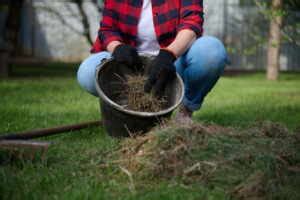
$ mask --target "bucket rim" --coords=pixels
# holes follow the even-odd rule
[[[135,111],[127,109],[126,109],[120,105],[110,99],[103,91],[100,86],[99,81],[99,76],[98,74],[103,70],[106,63],[110,62],[115,59],[114,58],[110,58],[102,61],[98,66],[96,70],[95,78],[95,82],[96,90],[100,98],[106,103],[110,105],[115,109],[121,112],[127,113],[128,114],[137,116],[142,117],[153,117],[165,115],[171,112],[178,107],[181,102],[182,102],[184,95],[184,84],[182,79],[176,71],[176,78],[179,82],[179,84],[181,87],[181,92],[179,100],[176,101],[172,106],[162,110],[158,112],[149,112]]]

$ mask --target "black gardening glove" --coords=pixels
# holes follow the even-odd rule
[[[121,44],[116,47],[113,52],[112,55],[116,61],[123,65],[125,65],[131,69],[135,71],[139,70],[142,66],[142,62],[135,48],[129,45],[125,44]]]
[[[176,73],[175,67],[173,63],[176,59],[176,58],[173,53],[167,50],[163,49],[161,49],[157,57],[153,59],[150,63],[150,73],[148,78],[144,86],[144,91],[148,93],[153,89],[154,94],[159,97],[162,97],[165,88],[168,82],[169,81],[175,77]]]

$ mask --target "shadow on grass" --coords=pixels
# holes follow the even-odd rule
[[[50,63],[43,63],[23,64],[15,64],[11,66],[10,65],[9,77],[14,78],[25,78],[44,77],[75,77],[76,75],[77,70],[79,66],[79,63],[68,63],[56,62],[52,62]]]

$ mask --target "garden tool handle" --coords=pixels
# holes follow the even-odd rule
[[[84,129],[85,128],[94,126],[98,126],[102,125],[102,121],[98,120],[99,121],[91,121],[77,124],[67,125],[49,128],[40,129],[25,131],[17,133],[13,133],[5,135],[0,136],[0,140],[24,140],[31,139],[35,138],[48,136],[57,134],[67,132]]]

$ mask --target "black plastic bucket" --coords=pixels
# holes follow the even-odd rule
[[[158,123],[159,123],[165,118],[170,116],[172,112],[182,101],[184,93],[184,88],[183,81],[177,73],[176,78],[169,82],[166,87],[164,95],[166,97],[167,103],[166,107],[162,110],[158,112],[140,112],[126,109],[122,106],[123,98],[118,91],[122,90],[124,87],[124,81],[121,80],[127,75],[133,75],[137,73],[125,66],[118,65],[112,58],[101,63],[96,72],[96,88],[99,95],[102,120],[104,127],[109,135],[117,137],[124,137],[134,134],[141,134],[148,131]],[[146,66],[150,59],[143,57],[144,66]],[[141,73],[147,73],[148,69]]]

